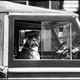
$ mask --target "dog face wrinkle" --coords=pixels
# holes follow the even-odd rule
[[[31,47],[38,46],[39,48],[40,39],[40,35],[38,31],[37,32],[35,31],[31,32],[33,33],[29,32],[28,33],[27,35],[26,33],[26,41],[29,45]]]

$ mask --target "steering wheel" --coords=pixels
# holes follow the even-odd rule
[[[66,42],[63,42],[59,47],[57,51],[59,50],[63,50],[62,51],[61,53],[58,53],[57,59],[66,59],[70,58],[69,54],[68,53],[70,52],[69,48],[64,49],[64,47],[66,44]],[[56,51],[56,53],[57,53],[57,52]]]
[[[61,59],[70,59],[69,50],[70,49],[64,49],[62,53],[59,53],[58,57],[56,58]]]
[[[57,51],[55,52],[59,55],[57,55],[57,59],[70,59],[70,48],[68,47],[64,49],[64,48],[66,44],[66,42],[63,42],[59,47]],[[72,51],[72,59],[80,59],[80,50],[73,53]],[[62,52],[60,53],[57,52],[58,50],[62,50]],[[74,45],[73,47],[72,45],[72,50],[75,49]]]
[[[57,51],[62,49],[63,45],[66,45],[66,42],[65,42],[61,43],[61,44],[58,49]]]

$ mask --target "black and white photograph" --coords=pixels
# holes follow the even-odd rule
[[[0,80],[80,80],[80,1],[78,0],[33,0],[2,0],[4,1],[0,1]]]

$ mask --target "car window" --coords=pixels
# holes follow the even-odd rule
[[[76,45],[79,43],[76,43],[75,38],[76,36],[77,38],[77,33],[75,29],[74,29],[72,24],[71,22],[63,21],[30,21],[26,20],[28,21],[22,21],[19,20],[15,21],[15,36],[16,34],[15,39],[16,43],[14,45],[18,47],[15,48],[14,59],[22,59],[37,60],[50,59],[54,59],[59,60],[57,59],[65,60],[69,59],[67,60],[77,59],[77,56],[73,54],[77,54],[75,53]]]

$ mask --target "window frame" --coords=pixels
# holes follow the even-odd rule
[[[77,23],[75,22],[73,17],[71,16],[61,16],[47,15],[41,15],[35,14],[37,15],[32,15],[32,16],[28,14],[29,15],[10,15],[9,18],[9,56],[8,54],[9,58],[8,60],[9,64],[8,63],[9,67],[79,67],[80,65],[80,63],[78,61],[72,60],[13,60],[14,48],[14,20],[40,20],[38,21],[42,20],[45,21],[43,20],[48,20],[61,21],[65,21],[72,22],[72,26],[74,23],[76,27],[77,25]]]

